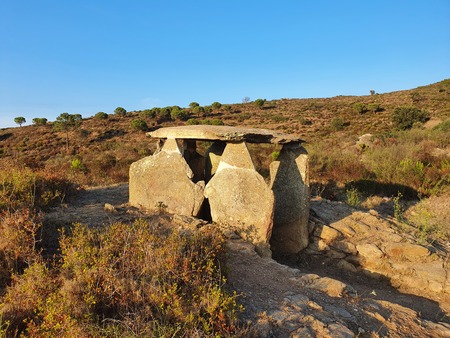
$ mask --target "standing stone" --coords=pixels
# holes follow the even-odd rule
[[[308,160],[306,150],[300,145],[296,144],[294,145],[284,145],[277,160],[270,164],[271,185],[275,198],[274,225],[271,243],[272,250],[281,253],[290,254],[299,252],[308,246],[309,191]]]
[[[205,156],[205,182],[207,183],[213,177],[216,172],[226,145],[226,143],[221,141],[215,141],[207,150]]]
[[[224,151],[220,162],[216,172],[205,188],[205,196],[209,201],[211,209],[211,216],[213,221],[219,223],[236,226],[254,242],[260,250],[267,252],[269,240],[272,232],[274,200],[273,193],[260,174],[256,172],[255,168],[245,143],[228,143]]]
[[[168,212],[182,215],[193,216],[197,216],[200,210],[203,200],[204,180],[197,183],[192,183],[193,173],[183,157],[180,147],[175,139],[167,139],[161,151],[154,155],[146,157],[130,165],[129,194],[130,205],[152,211],[163,209]]]

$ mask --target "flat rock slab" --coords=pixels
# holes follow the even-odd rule
[[[214,141],[241,142],[256,143],[288,144],[291,143],[300,143],[305,142],[295,135],[264,129],[224,126],[198,125],[191,126],[184,126],[160,128],[152,132],[147,133],[147,135],[153,138],[168,139],[190,139]]]

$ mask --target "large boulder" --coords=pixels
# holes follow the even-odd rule
[[[212,221],[233,226],[238,228],[261,249],[268,248],[268,242],[271,236],[273,221],[274,199],[273,193],[260,174],[256,172],[255,168],[245,143],[228,143],[224,151],[216,172],[205,188],[205,195],[208,199],[210,204]]]
[[[165,143],[161,151],[152,156],[146,157],[134,163],[130,166],[129,191],[129,199],[132,206],[151,211],[163,210],[172,213],[190,216],[197,216],[204,200],[203,192],[204,188],[204,181],[200,181],[195,184],[192,180],[194,174],[183,157],[182,151],[175,139],[168,139]]]
[[[307,154],[304,148],[298,144],[292,145],[284,145],[276,161],[270,163],[271,185],[275,198],[274,224],[271,242],[272,250],[279,253],[292,254],[296,254],[308,246],[309,238],[308,224],[309,212],[309,192],[308,159]]]

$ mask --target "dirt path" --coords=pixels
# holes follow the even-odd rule
[[[241,317],[245,321],[250,321],[257,329],[260,337],[411,337],[450,337],[450,324],[446,324],[448,317],[436,301],[420,297],[400,293],[388,284],[359,275],[343,274],[319,258],[300,261],[285,261],[283,265],[272,259],[258,257],[252,245],[239,239],[228,241],[228,287],[238,292],[239,300],[246,308]],[[139,215],[137,211],[127,207],[128,195],[128,184],[122,184],[107,187],[93,188],[80,192],[76,198],[65,206],[54,210],[46,215],[46,223],[60,226],[78,222],[94,226],[132,219]],[[107,202],[111,207],[104,209]]]

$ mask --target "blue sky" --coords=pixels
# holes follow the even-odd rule
[[[186,107],[192,100],[206,106],[217,100],[222,103],[240,103],[243,97],[272,99],[287,98],[327,97],[339,95],[367,95],[371,89],[380,93],[413,88],[450,78],[450,0],[389,0],[365,1],[361,0],[273,1],[202,0],[198,1],[88,0],[69,1],[53,0],[0,0],[0,128],[15,126],[14,117],[23,116],[29,125],[34,117],[45,117],[52,122],[63,112],[89,117],[100,111],[111,113],[118,105],[130,110],[177,105]]]

